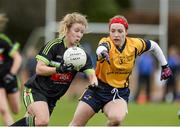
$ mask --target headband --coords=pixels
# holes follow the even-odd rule
[[[128,29],[128,23],[122,18],[112,18],[114,19],[110,20],[109,25],[110,28],[111,24],[115,23],[119,23],[123,25],[124,25],[125,28]]]

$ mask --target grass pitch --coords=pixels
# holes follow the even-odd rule
[[[123,123],[123,125],[128,126],[176,126],[180,125],[180,119],[178,119],[177,112],[180,108],[180,103],[174,103],[170,104],[164,103],[150,103],[142,105],[140,105],[133,103],[129,103],[129,112],[125,119]],[[71,120],[73,116],[73,114],[76,108],[78,101],[77,99],[73,100],[70,100],[65,97],[64,97],[59,101],[58,101],[57,105],[52,115],[49,125],[54,126],[52,125],[61,126],[67,126]],[[102,126],[106,125],[106,117],[100,112],[94,116],[88,123],[87,125],[92,126]],[[22,104],[22,109],[19,115],[13,115],[14,119],[16,120],[20,118],[24,115],[25,111],[25,109],[23,105]],[[0,125],[4,125],[2,123],[2,119],[0,116]]]

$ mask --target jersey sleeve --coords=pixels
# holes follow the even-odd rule
[[[107,38],[102,38],[99,42],[98,46],[105,46],[108,50],[108,52],[110,48],[110,44]]]
[[[145,40],[140,38],[136,38],[135,41],[135,46],[137,50],[137,55],[140,55],[146,51],[150,49],[150,44],[149,40]]]
[[[14,45],[11,45],[5,41],[0,39],[0,47],[1,45],[4,49],[4,53],[5,51],[8,55],[9,54],[13,46]]]
[[[90,56],[86,53],[87,57],[87,60],[85,66],[80,69],[80,72],[85,72],[90,69],[93,69],[93,66],[92,61]]]
[[[20,46],[20,43],[19,42],[15,42],[11,48],[9,52],[9,56],[12,56],[15,52],[19,50]]]
[[[39,61],[39,60],[43,62],[47,65],[50,65],[50,61],[52,60],[56,53],[57,45],[58,44],[50,41],[49,43],[48,43],[44,46],[43,46],[36,57],[36,60]]]
[[[0,35],[0,40],[1,46],[2,44],[4,48],[7,55],[9,55],[11,58],[15,52],[19,49],[20,45],[20,43],[15,41],[11,39],[6,35],[2,33]]]

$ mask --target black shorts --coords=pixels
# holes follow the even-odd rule
[[[123,99],[128,103],[130,91],[128,87],[124,88],[117,88],[111,87],[111,86],[106,84],[99,81],[98,84],[99,87],[98,88],[90,87],[87,89],[80,99],[82,101],[86,103],[91,106],[93,110],[97,113],[100,109],[103,109],[104,105],[113,100],[114,99]]]
[[[18,91],[18,86],[20,83],[18,82],[20,82],[17,78],[17,76],[15,79],[12,83],[8,84],[7,84],[3,81],[3,77],[1,78],[0,79],[0,88],[4,88],[6,90],[7,94],[14,93]]]
[[[32,103],[38,101],[42,101],[47,102],[49,110],[50,116],[52,112],[53,112],[54,108],[56,105],[57,100],[59,100],[59,98],[51,98],[47,97],[44,95],[39,91],[33,88],[29,88],[25,87],[23,93],[23,98],[24,104],[26,108]]]

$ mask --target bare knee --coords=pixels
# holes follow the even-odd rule
[[[116,126],[121,125],[122,122],[125,116],[121,115],[113,115],[108,117],[109,121],[108,120],[108,125],[112,126]]]
[[[80,120],[75,120],[73,119],[69,125],[70,126],[84,126],[86,123],[83,121],[79,119]]]
[[[38,126],[48,126],[49,121],[49,117],[36,117],[35,120],[35,125]]]
[[[8,109],[6,109],[6,107],[1,106],[0,109],[0,114],[4,115],[4,114],[8,113]]]
[[[12,108],[12,112],[15,114],[18,114],[20,110],[20,106],[15,106],[16,107]]]

